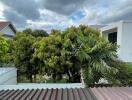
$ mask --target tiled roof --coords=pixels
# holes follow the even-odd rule
[[[1,21],[0,24],[0,30],[1,30],[7,26],[8,24],[9,26],[9,22],[7,22]]]
[[[13,30],[15,34],[16,32],[16,30],[13,24],[9,21],[0,21],[0,31],[5,28],[5,27],[9,25],[9,26],[12,30],[12,32]]]
[[[86,89],[79,88],[81,89],[39,89],[33,90],[35,89],[29,90],[30,89],[24,90],[25,89],[21,90],[4,90],[0,91],[0,100],[96,100],[96,99],[92,92],[91,91],[91,90],[84,88]]]
[[[30,89],[23,90],[25,89],[19,90],[20,89],[14,90],[1,90],[0,93],[0,100],[132,100],[132,87],[101,87],[103,88],[100,87],[96,88],[87,88],[71,89],[34,89],[28,90]]]
[[[97,100],[132,100],[132,87],[101,87],[103,88],[99,87],[97,88],[91,88],[91,90],[94,94],[95,95],[97,96],[95,97],[99,99]]]

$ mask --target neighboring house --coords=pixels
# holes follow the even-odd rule
[[[117,45],[119,45],[118,51],[117,52],[119,59],[124,61],[127,62],[132,62],[132,21],[120,21],[115,23],[109,24],[109,25],[102,28],[101,27],[101,32],[104,37],[109,41],[112,43],[117,43]]]
[[[2,35],[6,38],[11,38],[15,35],[16,31],[15,27],[14,26],[11,22],[5,21],[0,21],[0,33],[2,33]]]

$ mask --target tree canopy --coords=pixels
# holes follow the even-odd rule
[[[108,65],[106,61],[109,60],[116,58],[116,51],[117,47],[116,44],[112,44],[106,41],[101,37],[100,36],[99,32],[92,29],[86,26],[80,25],[82,26],[76,27],[71,27],[67,29],[61,33],[58,31],[51,31],[55,33],[53,35],[52,33],[49,37],[43,38],[42,39],[35,43],[34,48],[35,49],[34,56],[32,57],[36,57],[42,61],[47,69],[45,69],[46,73],[55,74],[56,72],[56,75],[65,74],[68,76],[69,76],[69,81],[74,82],[79,82],[80,78],[80,70],[83,69],[85,70],[87,74],[85,78],[89,79],[88,83],[92,82],[91,83],[97,82],[101,77],[105,77],[106,75],[104,74],[109,73],[111,73],[116,74],[117,70],[115,67],[111,66]],[[93,74],[96,73],[98,74]]]
[[[123,63],[122,62],[117,60],[118,58],[116,52],[118,46],[115,44],[110,43],[100,36],[100,32],[89,27],[84,25],[79,25],[81,26],[75,27],[73,26],[68,28],[63,31],[57,30],[52,30],[49,35],[44,31],[42,30],[35,30],[27,29],[22,32],[18,32],[11,42],[11,49],[12,60],[15,65],[18,69],[20,75],[22,74],[26,74],[26,78],[30,79],[30,82],[36,82],[32,80],[36,78],[36,75],[44,76],[45,74],[52,77],[54,81],[55,83],[57,79],[62,79],[64,75],[65,76],[67,77],[67,82],[80,82],[81,80],[81,72],[80,72],[82,69],[84,80],[87,85],[92,84],[98,83],[101,78],[103,78],[107,79],[110,83],[127,84],[127,82],[122,80],[129,76],[129,75],[126,70]],[[116,75],[118,77],[113,77]]]
[[[5,39],[1,36],[0,37],[0,63],[2,63],[2,61],[5,55],[8,51],[9,47],[8,49],[8,44]]]
[[[29,34],[33,36],[34,37],[47,37],[48,35],[48,33],[44,30],[33,30],[29,28],[28,28],[24,30],[23,29],[23,34],[29,35]]]

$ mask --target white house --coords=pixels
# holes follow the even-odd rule
[[[6,38],[10,38],[14,36],[16,32],[16,30],[14,26],[11,22],[5,21],[0,21],[0,33],[2,33],[2,35]]]
[[[115,43],[116,41],[117,45],[119,45],[119,48],[117,52],[119,59],[124,61],[127,62],[132,62],[132,21],[128,21],[124,20],[126,21],[121,21],[109,24],[109,25],[102,28],[101,29],[102,36],[106,37],[107,40],[113,43]]]

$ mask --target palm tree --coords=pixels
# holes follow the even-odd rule
[[[96,82],[98,82],[101,77],[105,78],[107,73],[114,74],[118,71],[115,67],[107,65],[107,61],[111,61],[116,58],[117,58],[116,52],[117,46],[116,44],[112,44],[108,42],[102,37],[100,37],[100,33],[96,30],[94,30],[86,26],[84,26],[82,25],[77,28],[75,27],[68,28],[64,33],[64,37],[65,41],[64,44],[66,44],[65,50],[66,48],[68,52],[69,51],[70,51],[72,55],[71,54],[71,58],[74,58],[75,62],[73,62],[73,65],[77,66],[75,67],[79,66],[79,69],[83,69],[84,74],[85,82],[89,84],[93,84]]]

